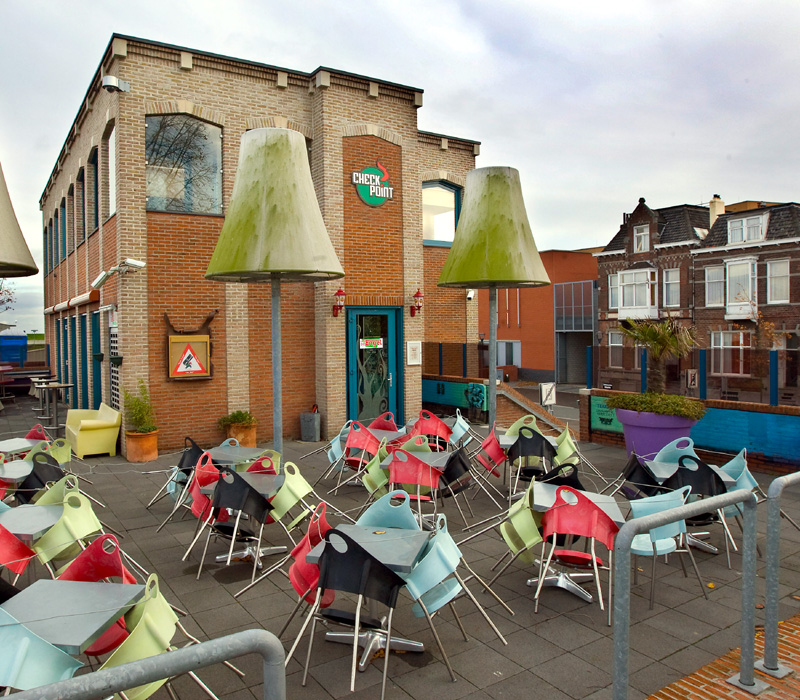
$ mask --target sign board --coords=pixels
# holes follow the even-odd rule
[[[407,365],[422,365],[422,345],[421,341],[407,341]]]
[[[211,376],[210,365],[210,335],[170,335],[168,339],[168,363],[169,377],[176,379],[186,379],[205,378]]]
[[[607,390],[613,390],[613,385],[610,383],[603,383],[601,387],[602,389]]]
[[[617,419],[615,410],[606,406],[606,397],[590,396],[591,429],[619,433],[623,432],[622,424]]]
[[[380,338],[363,338],[359,339],[359,349],[382,349],[384,346],[384,342],[382,337]]]
[[[698,386],[698,370],[694,369],[688,369],[686,372],[686,385],[687,389],[696,389]]]
[[[390,185],[388,170],[377,160],[375,167],[366,167],[360,171],[351,173],[351,183],[355,186],[357,194],[365,204],[374,207],[382,206],[387,200],[393,199],[394,188]]]
[[[543,406],[547,406],[556,404],[556,385],[553,381],[548,383],[539,383],[540,397],[540,404]]]

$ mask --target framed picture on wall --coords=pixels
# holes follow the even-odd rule
[[[421,341],[407,341],[407,365],[422,365],[422,345]]]

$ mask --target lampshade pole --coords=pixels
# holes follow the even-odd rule
[[[489,423],[490,431],[496,420],[497,384],[496,386],[497,366],[497,326],[498,320],[497,287],[489,287],[489,312],[490,316],[489,321],[490,328],[489,339],[489,383],[488,395]]]
[[[283,450],[282,429],[282,372],[281,357],[282,353],[281,342],[281,306],[280,302],[281,284],[281,278],[279,273],[271,272],[271,320],[272,342],[272,372],[273,394],[273,430],[274,434],[273,443],[274,449],[281,454]]]

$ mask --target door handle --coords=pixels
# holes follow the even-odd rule
[[[390,387],[393,386],[393,377],[392,373],[389,373],[388,376],[388,383]]]

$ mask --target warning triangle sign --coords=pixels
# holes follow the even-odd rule
[[[173,375],[182,376],[198,374],[207,374],[207,371],[198,358],[195,352],[192,348],[191,344],[187,344],[185,349],[180,358],[173,371]]]

